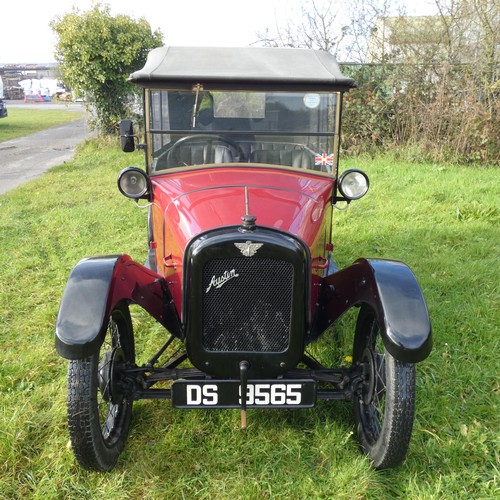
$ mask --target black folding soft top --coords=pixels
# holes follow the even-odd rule
[[[246,47],[242,48],[214,47],[161,47],[152,50],[149,54],[145,66],[131,75],[129,80],[142,87],[165,88],[190,88],[194,85],[201,84],[206,88],[253,90],[267,89],[284,90],[312,90],[323,91],[346,90],[355,86],[354,80],[343,75],[334,57],[325,51],[306,49]]]

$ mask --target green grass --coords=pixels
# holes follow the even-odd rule
[[[499,239],[498,169],[406,164],[386,159],[345,161],[344,166],[362,166],[371,178],[371,192],[344,212],[335,211],[336,261],[344,267],[359,256],[401,259],[417,274],[427,300],[434,329],[434,349],[429,358],[417,366],[417,419],[406,462],[396,470],[377,472],[360,453],[353,432],[350,404],[321,401],[314,410],[249,410],[249,431],[239,431],[239,411],[175,411],[167,401],[140,401],[134,405],[134,423],[125,452],[113,472],[105,474],[85,472],[78,467],[69,448],[65,408],[66,363],[54,350],[54,325],[58,304],[71,268],[84,256],[126,252],[141,263],[146,257],[146,213],[117,192],[116,177],[123,166],[142,163],[141,154],[126,155],[108,146],[92,142],[81,148],[75,159],[0,198],[0,498],[218,498],[389,498],[456,499],[498,498],[499,411],[498,355],[499,297],[498,243]],[[132,309],[138,346],[159,346],[164,334],[139,308]],[[351,339],[353,315],[347,315],[333,331],[348,343]],[[315,350],[329,355],[329,335]]]
[[[22,137],[58,125],[81,118],[83,114],[79,112],[65,110],[65,109],[58,110],[28,109],[10,108],[7,103],[8,112],[8,116],[0,120],[0,142]]]

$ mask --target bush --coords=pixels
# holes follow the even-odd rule
[[[343,149],[349,154],[370,153],[382,150],[394,149],[408,159],[467,163],[478,162],[498,163],[500,159],[500,148],[498,136],[500,107],[498,100],[498,91],[493,84],[488,82],[484,73],[477,71],[470,65],[445,65],[374,64],[370,65],[344,65],[343,71],[357,80],[359,88],[345,97]]]
[[[60,64],[64,83],[75,92],[76,97],[85,97],[85,105],[90,114],[90,125],[102,134],[116,134],[120,119],[129,115],[134,103],[132,96],[134,88],[127,80],[130,73],[142,67],[150,50],[163,44],[160,30],[152,32],[150,25],[144,18],[137,20],[125,15],[112,16],[109,7],[95,4],[91,10],[81,13],[75,9],[70,13],[57,17],[52,21],[51,26],[58,38],[55,55]]]

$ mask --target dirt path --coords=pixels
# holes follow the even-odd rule
[[[0,143],[0,195],[26,182],[39,176],[52,167],[60,164],[70,159],[73,155],[76,145],[90,136],[88,128],[84,119],[78,119],[31,135],[6,141]]]

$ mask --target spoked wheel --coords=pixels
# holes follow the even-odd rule
[[[68,390],[67,405],[70,439],[75,456],[82,467],[92,470],[107,471],[113,468],[124,446],[130,426],[132,410],[132,400],[128,397],[120,376],[124,366],[134,364],[135,355],[132,324],[127,304],[119,304],[111,313],[105,339],[100,352],[81,360],[71,360],[68,369]]]
[[[384,348],[374,310],[367,306],[362,306],[357,321],[353,352],[353,363],[361,363],[364,368],[364,380],[354,398],[354,415],[358,437],[363,449],[372,459],[375,467],[379,469],[394,467],[400,464],[406,456],[413,426],[415,403],[415,364],[398,361]]]

